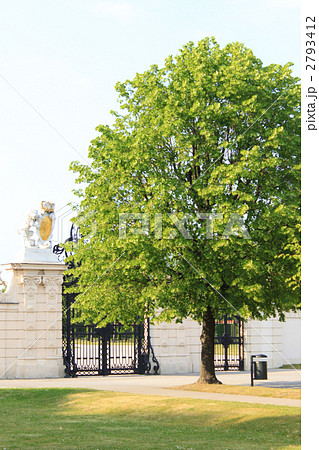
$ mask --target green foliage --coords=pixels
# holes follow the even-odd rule
[[[82,264],[73,272],[79,279],[79,289],[83,294],[78,303],[89,320],[98,321],[107,314],[109,320],[118,319],[127,323],[144,314],[145,308],[152,319],[161,308],[160,320],[182,319],[189,316],[200,322],[208,304],[215,315],[239,312],[246,317],[263,318],[295,309],[300,301],[299,255],[300,251],[300,80],[291,76],[290,64],[266,66],[240,43],[231,43],[222,48],[211,38],[205,38],[196,45],[191,42],[184,46],[176,57],[168,57],[162,69],[155,65],[132,80],[117,84],[121,112],[114,113],[116,119],[113,127],[99,125],[99,135],[92,143],[89,153],[92,163],[89,167],[74,161],[70,168],[78,174],[77,183],[85,183],[86,188],[75,191],[81,199],[76,220],[81,226],[82,239],[74,250],[74,259]],[[149,231],[141,232],[141,220],[127,220],[126,239],[120,239],[119,214],[142,213],[149,214]],[[205,220],[199,219],[196,214],[220,214],[207,240]],[[229,227],[231,214],[239,214],[251,238],[246,240],[242,229]],[[186,239],[173,223],[188,214],[190,219],[184,224],[193,239]],[[160,213],[162,222],[162,237],[158,230]],[[228,238],[223,234],[227,225],[231,232]]]

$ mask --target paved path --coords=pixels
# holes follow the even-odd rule
[[[0,388],[50,388],[54,387],[63,388],[83,388],[150,395],[154,395],[184,398],[194,398],[211,400],[266,404],[300,407],[302,402],[299,400],[264,397],[210,393],[167,389],[175,386],[193,383],[198,379],[198,374],[193,374],[189,375],[123,375],[102,377],[100,376],[91,376],[72,378],[46,379],[24,379],[0,380]],[[272,370],[268,372],[268,381],[255,381],[255,386],[282,387],[291,387],[296,388],[300,387],[300,372],[292,370]],[[223,373],[218,373],[218,378],[225,384],[250,386],[250,372],[225,372]]]

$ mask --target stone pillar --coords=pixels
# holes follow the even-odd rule
[[[24,262],[4,265],[4,269],[11,274],[11,282],[6,292],[0,296],[0,378],[52,378],[64,376],[64,369],[62,357],[62,289],[64,264],[49,262]]]

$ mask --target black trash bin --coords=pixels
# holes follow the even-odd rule
[[[267,361],[263,360],[259,360],[260,358],[265,359],[263,358],[267,358],[267,355],[261,354],[257,354],[259,355],[252,355],[251,358],[251,386],[254,386],[253,381],[256,380],[266,380],[268,379],[267,370]],[[254,358],[258,358],[257,362]]]
[[[265,361],[258,361],[254,362],[254,379],[257,380],[266,380],[267,378],[267,362]]]

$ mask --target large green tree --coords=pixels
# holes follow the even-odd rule
[[[127,324],[146,313],[152,320],[180,320],[191,317],[202,324],[202,352],[200,382],[211,383],[218,382],[214,369],[214,345],[215,319],[225,313],[262,319],[278,314],[283,319],[285,311],[295,310],[299,303],[300,139],[300,80],[291,75],[290,64],[264,66],[251,50],[236,42],[221,48],[213,38],[205,38],[196,45],[191,42],[184,46],[175,57],[167,57],[163,69],[155,65],[132,80],[117,84],[121,113],[116,112],[113,126],[98,126],[99,136],[93,141],[89,151],[92,165],[72,164],[72,169],[78,173],[77,183],[85,183],[85,188],[76,191],[81,200],[77,215],[83,237],[74,250],[74,258],[82,263],[75,271],[82,294],[78,304],[88,320],[99,320],[107,314],[108,321],[119,320]]]

